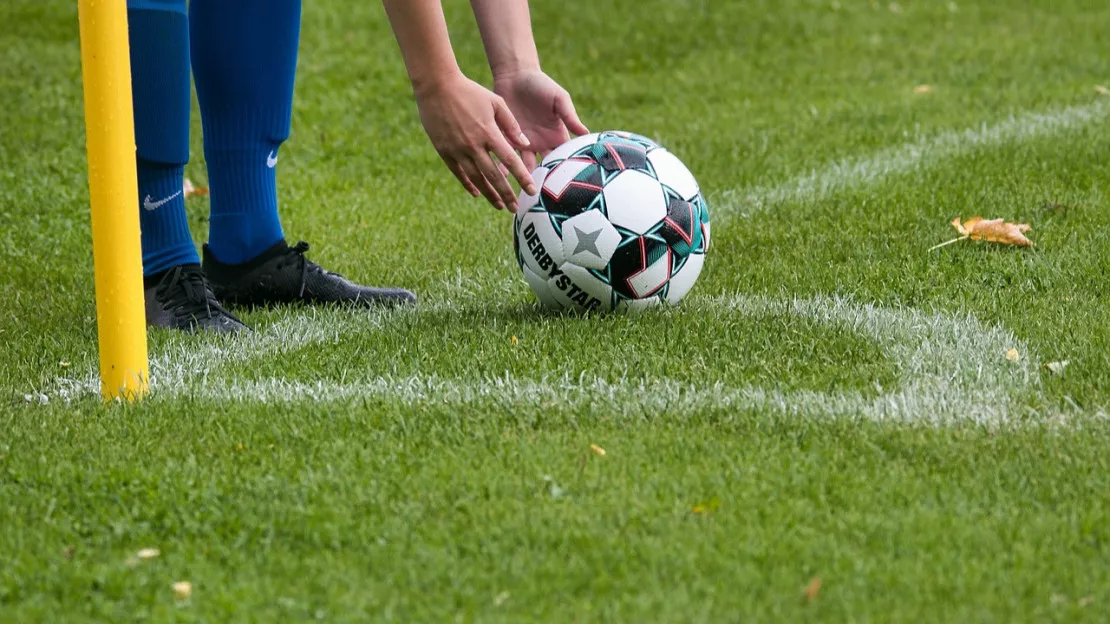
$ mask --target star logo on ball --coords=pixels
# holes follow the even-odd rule
[[[591,232],[587,233],[576,227],[574,227],[577,237],[577,245],[572,255],[576,255],[583,251],[587,251],[600,258],[601,255],[597,247],[597,240],[603,230],[600,228]]]

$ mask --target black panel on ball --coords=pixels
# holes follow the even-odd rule
[[[562,191],[560,195],[556,195],[545,185],[543,189],[541,200],[545,209],[552,214],[570,217],[580,214],[590,208],[602,191],[603,182],[601,168],[596,164],[591,164],[582,169]]]
[[[654,173],[647,161],[647,152],[640,144],[627,140],[614,138],[596,143],[592,146],[591,154],[596,161],[609,173],[626,170],[637,170],[647,172],[654,177]]]
[[[609,268],[610,283],[613,289],[621,295],[630,299],[637,298],[636,294],[628,283],[628,279],[641,272],[660,258],[667,254],[669,246],[664,242],[651,237],[641,236],[618,247],[610,261]]]

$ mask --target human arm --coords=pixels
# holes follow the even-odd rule
[[[382,0],[401,50],[424,126],[432,143],[447,166],[472,195],[482,194],[495,207],[515,209],[516,196],[506,178],[489,154],[493,152],[529,195],[537,191],[528,170],[514,149],[529,149],[529,143],[505,101],[466,77],[458,67],[450,42],[440,0]]]
[[[524,163],[530,170],[536,166],[537,156],[557,147],[569,138],[568,130],[578,135],[590,132],[579,119],[570,95],[542,71],[532,31],[530,14],[527,0],[470,0],[476,18],[494,79],[494,92],[506,100],[532,146],[523,152]]]

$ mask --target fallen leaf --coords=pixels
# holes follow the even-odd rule
[[[953,220],[952,225],[963,235],[975,240],[984,240],[990,242],[996,242],[1021,246],[1033,246],[1031,242],[1023,234],[1031,230],[1031,226],[1027,224],[1018,224],[1006,222],[1002,218],[985,220],[980,217],[973,217],[961,225],[958,218]]]
[[[951,221],[951,225],[960,233],[960,237],[932,247],[929,251],[964,240],[979,240],[1023,247],[1032,247],[1033,243],[1023,235],[1032,229],[1029,224],[1017,224],[998,219],[985,220],[980,217],[974,217],[962,223],[959,216]]]
[[[60,361],[58,365],[64,368],[71,366],[71,363],[67,361]]]
[[[189,179],[185,177],[183,184],[183,194],[185,199],[195,196],[201,197],[208,196],[209,190],[207,187],[197,186]]]
[[[191,597],[192,589],[191,583],[187,581],[180,581],[173,583],[172,587],[176,600],[187,600]]]
[[[914,87],[913,93],[918,95],[931,93],[933,89],[932,85],[926,84],[921,84]]]
[[[1050,362],[1045,364],[1045,368],[1055,375],[1062,375],[1069,363],[1069,360],[1064,360],[1060,361]]]
[[[137,558],[141,560],[151,559],[160,556],[160,551],[156,548],[146,548],[139,550],[136,554]]]
[[[1012,362],[1016,362],[1020,360],[1020,355],[1018,351],[1014,348],[1010,348],[1005,354],[1005,359]]]
[[[818,595],[822,586],[822,580],[819,576],[812,578],[804,590],[804,595],[807,601],[813,601]]]
[[[720,505],[719,499],[716,496],[706,502],[697,504],[692,507],[692,512],[697,515],[707,515],[717,510]]]
[[[510,339],[511,344],[518,344],[519,340],[518,339],[515,335],[512,335]]]
[[[1105,86],[1101,85],[1096,85],[1095,90],[1098,94],[1103,95],[1110,95],[1110,89]]]
[[[510,596],[510,592],[506,591],[502,591],[494,598],[494,602],[495,606],[500,606],[506,602]]]
[[[606,451],[601,447],[595,444],[590,444],[589,449],[595,454],[602,457],[606,456]]]

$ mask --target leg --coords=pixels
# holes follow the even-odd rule
[[[127,0],[128,39],[131,47],[131,86],[135,120],[136,167],[139,175],[139,226],[142,231],[144,288],[146,299],[146,320],[148,325],[177,329],[228,332],[242,330],[244,325],[220,306],[204,278],[185,214],[184,179],[185,165],[189,160],[189,23],[184,0]]]
[[[133,97],[137,151],[137,163],[144,276],[156,276],[178,265],[200,263],[187,223],[182,185],[185,165],[189,157],[190,84],[188,26],[185,0],[128,0],[128,13]]]
[[[279,148],[289,135],[301,10],[301,0],[192,0],[190,6],[193,68],[201,110],[212,205],[209,239],[204,251],[204,270],[217,295],[229,303],[248,306],[287,303],[352,303],[365,306],[410,304],[416,298],[406,290],[360,286],[320,267],[306,259],[307,244],[286,245],[278,216],[275,172]]]
[[[189,8],[192,28],[192,60],[204,131],[204,144],[209,176],[211,211],[208,250],[220,261],[236,265],[251,260],[284,239],[278,215],[275,171],[280,146],[289,137],[294,78],[300,29],[301,0],[192,0]]]

